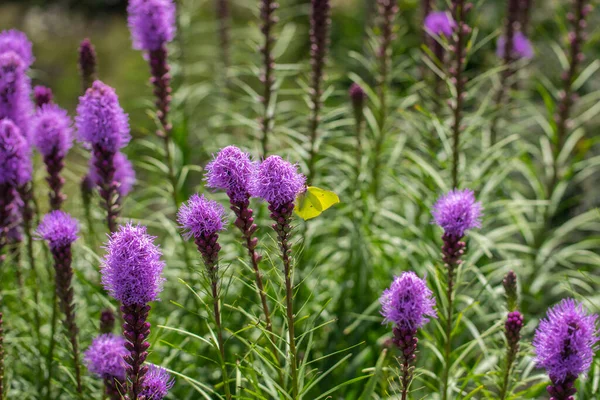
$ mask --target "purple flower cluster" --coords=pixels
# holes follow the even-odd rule
[[[119,184],[117,190],[120,196],[123,197],[129,194],[136,182],[136,175],[132,164],[125,154],[119,152],[114,155],[113,162],[113,166],[115,170],[113,180]],[[96,159],[93,154],[89,166],[89,178],[93,182],[99,182],[101,179],[97,171],[96,164]]]
[[[155,365],[151,364],[144,378],[144,385],[145,387],[140,394],[142,398],[150,400],[161,400],[167,395],[169,390],[173,387],[174,381],[165,369]]]
[[[482,208],[481,203],[476,201],[473,191],[467,189],[463,190],[453,190],[439,199],[433,208],[432,214],[437,225],[444,229],[445,234],[459,238],[463,237],[465,232],[471,229],[481,227],[481,220]]]
[[[64,158],[71,147],[73,143],[73,138],[72,121],[67,112],[67,111],[54,104],[44,104],[37,112],[31,121],[31,130],[33,143],[41,154],[46,157],[53,155],[60,158]]]
[[[225,213],[224,207],[215,201],[207,199],[202,195],[193,194],[187,202],[183,204],[178,211],[178,222],[184,230],[184,237],[189,240],[192,236],[196,239],[213,235],[224,229]]]
[[[172,41],[176,31],[175,22],[176,14],[175,3],[171,0],[131,0],[127,8],[128,16],[128,23],[132,36],[134,49],[150,51],[157,50],[166,43]]]
[[[262,198],[270,204],[276,206],[280,206],[295,202],[297,195],[305,189],[306,180],[305,176],[297,171],[297,166],[290,163],[284,160],[279,156],[273,155],[264,160],[259,166],[250,183],[250,194],[254,197]]]
[[[587,372],[591,365],[598,341],[597,318],[595,314],[589,315],[582,304],[572,299],[565,299],[549,310],[546,319],[541,320],[534,337],[533,344],[536,354],[536,361],[538,366],[546,369],[552,381],[556,383],[562,382],[570,376],[576,377]]]
[[[25,69],[28,69],[33,63],[35,59],[33,55],[32,44],[24,33],[14,29],[9,30],[5,30],[0,33],[0,54],[11,52],[15,53],[22,61]]]
[[[430,35],[451,37],[456,25],[454,20],[449,12],[439,11],[437,12],[432,12],[427,15],[424,21],[424,25],[426,30]]]
[[[521,32],[515,32],[514,34],[512,46],[512,53],[516,58],[531,59],[534,55],[534,51],[531,43],[527,37]],[[506,36],[499,36],[497,43],[497,49],[496,53],[497,57],[501,58],[505,57],[506,40]]]
[[[425,281],[417,276],[414,272],[404,272],[399,277],[395,277],[390,288],[386,289],[380,298],[380,302],[382,306],[381,312],[384,317],[384,323],[392,323],[398,328],[411,330],[420,328],[429,321],[429,317],[437,318],[437,314],[434,308],[436,304],[432,291],[428,288]]]
[[[116,378],[121,380],[125,380],[126,368],[124,357],[129,353],[125,347],[125,338],[108,333],[99,336],[95,338],[90,346],[84,354],[84,360],[89,371],[96,376],[103,378]]]
[[[119,104],[117,95],[114,89],[100,81],[95,81],[92,86],[86,92],[84,96],[80,97],[80,101],[77,107],[77,115],[75,119],[79,140],[108,152],[116,152],[123,147],[129,142],[130,138],[128,117]]]
[[[16,187],[20,186],[31,180],[32,172],[32,166],[30,156],[30,148],[24,137],[22,136],[18,127],[10,119],[2,119],[0,122],[0,184],[4,184]]]
[[[14,52],[10,51],[8,52],[0,53],[0,118],[10,118],[20,128],[21,134],[27,138],[29,137],[28,120],[32,113],[33,109],[33,104],[30,97],[31,87],[31,83],[29,78],[26,74],[27,64]]]
[[[78,239],[79,228],[77,220],[61,210],[55,210],[44,216],[35,234],[42,239],[47,241],[51,249],[60,249],[68,246]]]
[[[126,306],[142,306],[158,299],[158,295],[162,289],[162,284],[164,280],[161,275],[165,265],[161,258],[162,254],[160,250],[154,243],[155,237],[148,235],[145,226],[128,224],[120,227],[118,231],[112,234],[106,247],[107,253],[101,266],[102,282],[105,288],[113,297],[121,302]]]
[[[234,146],[229,146],[222,149],[206,167],[207,173],[206,175],[207,187],[225,190],[233,203],[239,203],[247,201],[250,196],[249,191],[249,186],[252,175],[256,169],[256,164],[251,160],[249,155],[238,148]]]
[[[34,94],[35,104],[37,108],[41,108],[44,104],[51,104],[53,100],[53,93],[51,89],[47,87],[39,85],[34,87]]]

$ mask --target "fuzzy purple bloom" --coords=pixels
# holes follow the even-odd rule
[[[55,210],[45,215],[42,220],[35,234],[40,238],[48,242],[51,249],[58,249],[66,247],[78,239],[79,228],[77,220],[71,216],[69,214],[59,210]]]
[[[43,105],[52,103],[53,99],[53,93],[50,88],[43,86],[39,85],[34,87],[34,95],[35,103],[36,107],[41,108]]]
[[[0,54],[9,52],[13,52],[18,55],[23,62],[26,70],[33,64],[35,59],[33,55],[32,45],[25,33],[14,29],[9,30],[5,30],[0,33]]]
[[[432,12],[427,15],[424,21],[424,25],[427,31],[430,35],[451,37],[456,24],[450,13],[442,11]]]
[[[165,264],[161,259],[162,253],[154,243],[155,237],[148,235],[146,227],[139,225],[135,226],[130,223],[124,226],[120,226],[118,231],[112,234],[106,247],[107,253],[101,266],[102,280],[105,289],[115,298],[126,306],[142,306],[158,299],[158,295],[161,291],[164,279],[161,275]]]
[[[445,234],[461,238],[468,230],[481,227],[481,220],[482,208],[481,203],[476,201],[474,192],[468,189],[462,190],[455,189],[445,195],[441,196],[433,208],[432,213],[436,224],[445,230]]]
[[[119,104],[118,97],[114,89],[100,81],[95,81],[92,86],[86,92],[84,96],[80,97],[80,101],[77,107],[77,115],[75,119],[78,135],[80,141],[98,147],[107,152],[116,152],[127,144],[130,139],[128,116],[123,110]]]
[[[515,32],[513,39],[512,55],[517,58],[530,59],[534,57],[534,51],[531,43],[527,37],[523,33],[519,32]],[[497,43],[497,48],[496,55],[500,58],[505,58],[506,36],[499,36]]]
[[[536,354],[536,361],[538,366],[546,369],[552,381],[556,383],[562,382],[569,376],[576,377],[587,372],[591,365],[598,340],[597,322],[598,316],[594,314],[589,315],[582,304],[572,299],[563,299],[560,303],[549,310],[546,319],[541,320],[533,340],[533,344]]]
[[[157,50],[166,43],[172,41],[175,35],[176,29],[175,25],[176,9],[174,2],[171,0],[131,0],[127,8],[128,16],[128,23],[131,33],[133,41],[133,47],[138,50],[143,50],[150,51]]]
[[[32,164],[30,156],[30,148],[24,137],[22,136],[18,127],[10,119],[2,119],[0,122],[0,184],[7,184],[16,187],[21,186],[31,180],[32,172]]]
[[[33,103],[30,97],[31,91],[31,83],[29,78],[26,74],[26,66],[22,59],[14,52],[8,52],[4,53],[0,53],[0,119],[7,118],[11,119],[19,128],[24,137],[29,138],[29,134],[28,123],[33,111]]]
[[[117,378],[121,380],[125,380],[126,369],[126,365],[123,357],[127,355],[128,351],[125,347],[125,338],[108,333],[100,335],[93,340],[91,345],[84,354],[84,360],[87,367],[90,372],[95,375],[102,378]]]
[[[306,177],[297,171],[297,165],[294,165],[284,160],[279,156],[273,155],[265,159],[258,167],[250,182],[250,194],[254,197],[262,198],[270,204],[278,206],[294,202],[297,195],[305,189]]]
[[[144,389],[140,395],[147,400],[161,400],[167,395],[169,390],[174,386],[174,381],[165,369],[155,365],[150,364],[147,372],[144,378]]]
[[[117,189],[120,196],[123,197],[129,194],[133,188],[133,187],[136,182],[136,175],[132,164],[125,154],[119,152],[115,154],[113,161],[113,165],[115,169],[114,177],[114,181],[120,183]],[[94,156],[90,159],[88,179],[91,179],[91,182],[98,182],[100,178],[95,165],[96,161]]]
[[[381,313],[384,317],[384,323],[393,323],[397,328],[411,330],[420,328],[429,321],[429,317],[437,318],[437,314],[434,308],[436,304],[432,291],[428,288],[425,281],[417,276],[414,272],[404,272],[399,277],[395,277],[390,288],[386,289],[380,298],[382,309]]]
[[[256,164],[252,162],[249,155],[238,148],[234,146],[229,146],[222,149],[206,167],[207,174],[206,175],[207,187],[226,190],[232,202],[237,203],[247,201],[250,196],[249,191],[249,185],[251,177],[256,168]]]
[[[184,237],[189,240],[191,237],[198,238],[205,236],[210,236],[224,229],[225,215],[225,211],[223,206],[215,201],[206,199],[203,195],[193,194],[187,202],[183,204],[178,211],[178,221],[184,232]]]
[[[32,139],[33,143],[41,154],[46,157],[53,155],[63,159],[73,144],[73,136],[72,121],[67,112],[67,111],[54,104],[44,104],[38,111],[32,119],[31,124]]]

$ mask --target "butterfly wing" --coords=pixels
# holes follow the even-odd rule
[[[322,210],[321,206],[319,202],[315,197],[310,195],[308,191],[307,191],[297,196],[296,203],[294,210],[297,215],[304,220],[308,220],[316,217],[321,214]]]
[[[316,187],[311,186],[307,188],[307,193],[312,197],[316,198],[320,204],[321,212],[326,210],[332,206],[341,202],[337,194],[331,191],[329,191]]]

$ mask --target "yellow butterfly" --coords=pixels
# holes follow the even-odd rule
[[[297,196],[296,203],[294,210],[297,215],[304,220],[308,220],[316,217],[332,206],[340,202],[338,195],[331,191],[324,190],[313,186],[308,186],[305,191]]]

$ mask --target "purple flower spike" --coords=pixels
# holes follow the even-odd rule
[[[31,89],[31,83],[29,78],[26,74],[26,66],[22,59],[14,52],[7,52],[5,53],[0,53],[0,119],[5,118],[11,119],[19,128],[24,137],[29,138],[28,122],[33,110],[33,104],[30,97]]]
[[[165,369],[152,364],[149,366],[147,374],[145,375],[144,382],[145,388],[141,393],[142,398],[150,400],[161,400],[167,395],[169,390],[174,386],[174,381]]]
[[[187,202],[183,204],[178,211],[178,222],[184,230],[184,237],[189,240],[192,236],[196,239],[203,237],[211,236],[223,230],[224,228],[225,214],[224,207],[215,201],[207,199],[202,195],[193,194]]]
[[[0,33],[0,54],[9,52],[13,52],[18,55],[23,62],[26,69],[28,69],[33,63],[35,59],[33,56],[32,45],[27,36],[23,32],[13,29],[9,30],[5,30]]]
[[[173,40],[176,30],[175,24],[176,12],[175,5],[172,0],[131,0],[127,9],[128,15],[128,23],[131,33],[133,41],[133,47],[138,50],[145,50],[150,51],[157,50],[164,44]]]
[[[533,58],[534,54],[533,48],[531,43],[527,37],[521,32],[515,32],[513,40],[513,49],[512,53],[514,57],[518,58],[529,59]],[[499,36],[497,43],[497,49],[496,53],[499,58],[503,58],[506,56],[504,54],[506,46],[506,36]]]
[[[46,104],[51,104],[53,100],[53,93],[51,89],[47,87],[38,85],[34,87],[34,96],[36,107],[39,108]]]
[[[42,239],[47,241],[51,249],[58,249],[66,247],[78,239],[79,228],[77,220],[61,210],[55,210],[44,216],[37,230],[36,235]]]
[[[155,238],[147,234],[145,226],[128,224],[120,227],[118,231],[112,234],[106,247],[107,253],[101,266],[102,282],[106,290],[116,299],[120,301],[126,306],[142,306],[158,299],[158,295],[162,289],[162,284],[164,280],[161,275],[165,265],[161,258],[162,254],[159,248],[153,243]]]
[[[117,95],[114,89],[100,81],[95,81],[92,86],[86,92],[84,96],[80,97],[80,101],[77,107],[77,115],[75,119],[79,140],[101,149],[107,152],[116,152],[123,147],[129,142],[130,138],[128,117],[119,104]]]
[[[95,375],[102,378],[117,378],[121,380],[125,380],[126,366],[123,357],[127,355],[128,351],[125,347],[125,339],[122,337],[107,333],[109,334],[103,334],[95,338],[90,346],[84,354],[84,360],[87,367],[90,372]]]
[[[437,314],[434,308],[436,304],[432,291],[428,288],[425,281],[417,276],[414,272],[403,272],[400,277],[395,277],[390,288],[386,289],[381,296],[380,301],[384,318],[384,323],[392,323],[397,327],[403,329],[415,329],[420,328],[429,321],[429,317],[437,318]]]
[[[541,320],[534,337],[533,344],[536,354],[536,361],[539,367],[545,368],[553,383],[560,383],[586,373],[590,368],[598,342],[597,315],[589,315],[582,304],[572,299],[565,299],[549,310],[546,319]]]
[[[297,171],[297,166],[290,163],[284,160],[279,156],[273,155],[264,160],[259,166],[250,183],[250,194],[254,197],[262,198],[274,206],[279,206],[291,203],[295,201],[297,195],[304,190],[306,180],[305,176]]]
[[[120,152],[115,154],[113,160],[115,172],[114,173],[114,181],[120,183],[117,189],[120,196],[123,197],[129,194],[133,188],[133,187],[136,182],[136,175],[132,164],[125,154]],[[96,162],[94,155],[90,160],[89,179],[93,182],[98,182],[100,179],[95,166]]]
[[[437,225],[444,229],[445,234],[456,237],[461,238],[468,230],[481,227],[481,214],[482,208],[481,203],[476,201],[473,191],[467,189],[463,190],[452,190],[447,194],[442,196],[433,207],[432,214]]]
[[[68,114],[65,110],[54,104],[44,104],[33,117],[31,122],[33,143],[41,154],[45,157],[55,156],[63,159],[73,144],[73,138],[72,121]]]
[[[432,12],[427,15],[424,21],[424,25],[427,31],[430,35],[451,37],[456,24],[450,13],[442,11]]]
[[[229,146],[222,149],[206,167],[207,173],[206,175],[207,187],[225,190],[233,203],[239,203],[247,201],[249,197],[249,185],[250,179],[256,168],[256,164],[252,162],[249,155],[238,148],[234,146]]]
[[[32,165],[30,157],[30,148],[26,141],[20,133],[19,129],[10,119],[2,119],[0,122],[0,185],[9,185],[15,187],[21,186],[31,180],[32,170]]]

